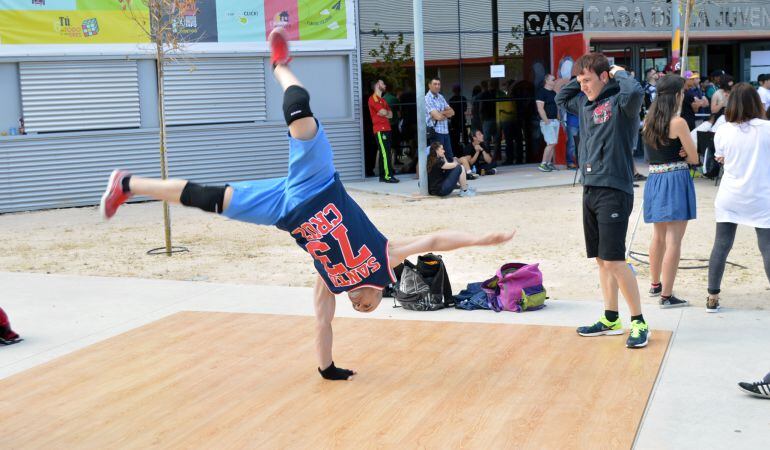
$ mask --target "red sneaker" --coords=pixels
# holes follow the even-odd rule
[[[287,65],[292,59],[290,55],[287,32],[281,27],[275,27],[268,37],[268,40],[271,51],[271,62],[274,67],[277,65]]]
[[[131,174],[127,171],[123,170],[114,170],[109,179],[108,185],[101,199],[100,206],[100,212],[104,220],[110,219],[116,212],[119,206],[126,202],[132,195],[131,193],[124,192],[122,186],[122,180],[127,176]]]
[[[9,345],[21,341],[20,336],[11,329],[9,320],[5,312],[0,307],[0,344]]]

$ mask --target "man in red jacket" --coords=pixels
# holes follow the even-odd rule
[[[379,79],[372,83],[373,94],[369,99],[368,104],[373,126],[373,131],[380,159],[379,172],[379,182],[394,183],[400,182],[394,175],[390,145],[391,137],[391,128],[390,121],[393,116],[393,112],[387,102],[383,99],[382,95],[386,89],[386,85],[383,80]]]

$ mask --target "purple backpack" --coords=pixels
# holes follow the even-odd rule
[[[490,308],[496,311],[510,311],[519,312],[544,308],[547,297],[543,283],[543,278],[537,264],[507,263],[500,267],[496,276],[482,283],[482,289],[487,293],[487,297]]]

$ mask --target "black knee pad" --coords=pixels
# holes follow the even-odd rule
[[[310,98],[307,90],[299,86],[293,85],[288,88],[284,94],[283,109],[286,122],[289,125],[296,120],[307,117],[314,117],[310,108]]]
[[[183,205],[188,206],[196,207],[208,212],[222,213],[226,187],[222,186],[203,186],[189,181],[184,188],[181,195],[180,201]]]

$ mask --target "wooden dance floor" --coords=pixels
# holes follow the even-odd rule
[[[315,372],[314,318],[250,314],[182,312],[0,381],[0,448],[210,448],[476,448],[480,449],[515,448],[631,448],[671,334],[656,330],[647,349],[629,350],[624,347],[626,337],[579,338],[573,328],[521,325],[353,319],[335,319],[335,359],[340,366],[358,369],[359,375],[351,382],[326,382]]]

